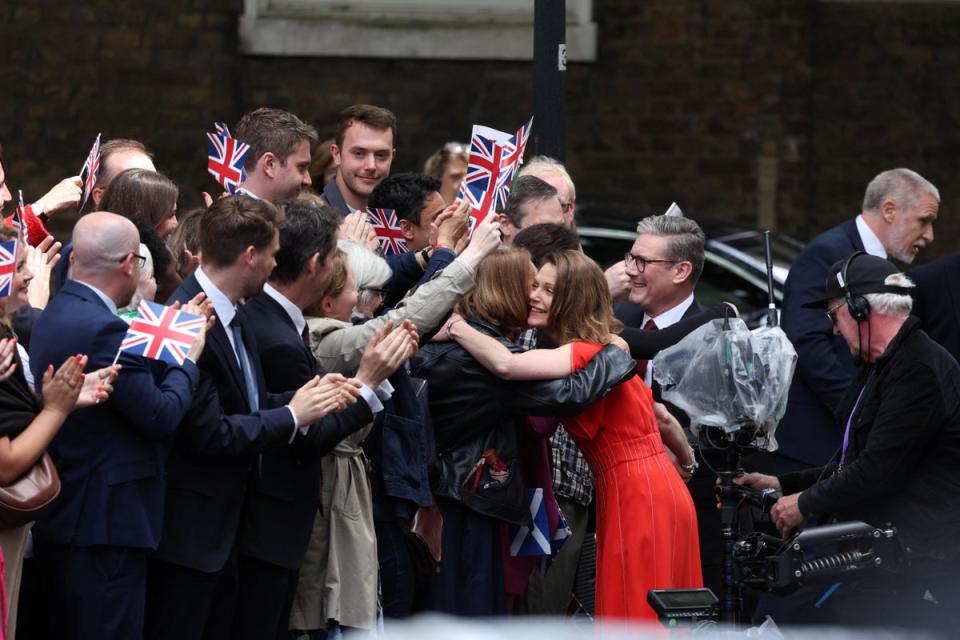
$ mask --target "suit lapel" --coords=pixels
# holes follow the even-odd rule
[[[265,310],[274,316],[277,320],[283,324],[283,330],[288,331],[291,337],[296,336],[296,340],[300,343],[311,369],[314,374],[316,370],[313,354],[307,346],[302,344],[302,335],[298,333],[295,325],[286,310],[274,299],[266,293],[262,293],[261,296],[266,307]]]

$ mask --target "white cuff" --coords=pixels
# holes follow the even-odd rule
[[[366,385],[362,385],[360,389],[360,396],[366,401],[372,412],[375,415],[383,410],[383,405],[375,392]]]

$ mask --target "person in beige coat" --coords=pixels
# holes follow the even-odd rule
[[[322,462],[322,506],[317,516],[305,562],[301,568],[289,626],[293,629],[323,629],[334,626],[371,629],[377,620],[377,549],[373,518],[373,500],[361,444],[370,432],[371,425],[344,439]],[[391,275],[386,262],[370,250],[354,242],[341,241],[333,263],[331,276],[312,316],[307,314],[310,343],[320,371],[348,375],[357,368],[363,351],[374,333],[389,323],[403,323],[422,334],[435,329],[449,313],[460,296],[474,288],[474,270],[481,260],[500,245],[499,224],[491,217],[479,224],[470,242],[460,255],[432,280],[422,285],[396,308],[361,324],[352,324],[354,315],[373,316],[382,301],[381,289]]]

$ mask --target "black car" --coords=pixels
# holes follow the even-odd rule
[[[696,290],[697,301],[706,306],[710,306],[721,301],[730,301],[737,305],[748,326],[756,327],[764,321],[768,300],[763,231],[754,228],[708,218],[693,218],[699,223],[707,238],[704,269]],[[623,258],[630,249],[636,237],[636,223],[643,216],[627,217],[615,208],[608,205],[587,204],[578,207],[577,228],[584,251],[605,269]],[[771,233],[775,300],[779,306],[783,296],[783,285],[790,266],[803,248],[803,243],[783,234]]]

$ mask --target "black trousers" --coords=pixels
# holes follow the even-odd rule
[[[274,638],[286,640],[289,636],[288,627],[290,612],[297,584],[298,571],[286,568],[257,559],[241,555],[239,559],[240,585],[232,638],[239,640],[267,640]]]
[[[150,561],[148,569],[146,620],[144,638],[152,640],[226,640],[230,638],[237,606],[238,588],[238,568],[235,554],[231,554],[224,568],[217,572],[208,573],[154,559]]]
[[[103,546],[79,547],[38,543],[36,547],[42,587],[52,636],[58,638],[85,640],[91,638],[141,638],[143,633],[146,574],[146,549],[138,548]]]

